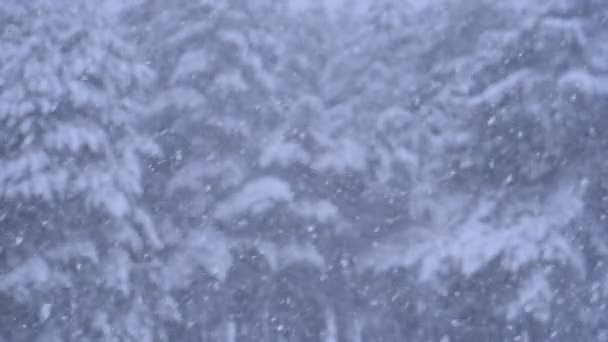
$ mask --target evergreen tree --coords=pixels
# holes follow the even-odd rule
[[[32,339],[38,335],[42,340],[89,339],[92,331],[119,339],[152,340],[147,331],[131,332],[131,324],[145,324],[143,316],[136,313],[142,308],[136,301],[130,302],[133,294],[130,281],[134,255],[161,245],[147,213],[140,205],[139,198],[143,196],[141,158],[158,153],[155,143],[137,131],[138,122],[147,114],[144,104],[155,73],[138,57],[136,50],[118,34],[109,20],[88,2],[42,1],[7,1],[0,9],[0,140],[0,191],[1,263],[4,274],[0,280],[0,291],[30,312],[32,317],[16,316],[9,329],[9,340]],[[98,324],[107,314],[116,318],[107,323],[115,329],[111,332]],[[119,309],[121,300],[128,302],[126,313]]]

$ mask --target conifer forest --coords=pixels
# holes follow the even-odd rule
[[[608,342],[608,0],[1,0],[0,5],[0,342],[537,342]]]

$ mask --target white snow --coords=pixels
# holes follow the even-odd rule
[[[336,320],[335,315],[333,311],[329,309],[325,309],[325,318],[326,324],[325,322],[326,327],[324,333],[324,342],[338,342],[338,330],[336,324]]]
[[[275,141],[271,141],[267,144],[265,144],[263,152],[262,151],[259,161],[261,167],[268,167],[274,164],[276,164],[282,167],[286,167],[296,163],[308,164],[311,158],[308,152],[299,145],[299,144],[278,139]]]
[[[0,277],[0,291],[11,293],[17,298],[25,297],[31,289],[50,288],[57,286],[69,286],[69,281],[61,271],[51,269],[50,265],[39,256],[33,256]]]
[[[71,241],[59,247],[52,249],[45,255],[49,258],[53,260],[59,260],[65,262],[71,259],[76,258],[85,258],[94,263],[99,262],[99,256],[96,245],[91,241]]]
[[[207,103],[204,96],[198,91],[196,89],[184,86],[176,86],[166,90],[156,98],[151,106],[153,108],[152,112],[157,113],[161,113],[166,110],[171,108],[179,110],[203,110]]]
[[[177,252],[170,256],[167,262],[160,271],[158,280],[166,290],[185,288],[189,286],[197,275],[196,271],[198,267],[202,267],[214,276],[221,280],[225,279],[233,262],[230,250],[232,243],[225,235],[218,231],[209,228],[189,232],[178,245]]]
[[[323,144],[327,147],[326,151],[319,156],[315,158],[312,164],[313,169],[323,172],[326,171],[334,171],[338,173],[343,173],[349,170],[358,171],[363,171],[367,168],[368,149],[365,145],[347,137],[341,139],[331,140],[325,140],[328,138],[322,137]]]
[[[575,69],[567,72],[562,75],[558,82],[561,87],[573,87],[583,92],[583,93],[598,96],[603,96],[608,95],[608,76],[598,75],[592,75],[587,71],[579,69]]]
[[[522,69],[510,74],[503,79],[493,83],[487,87],[480,93],[473,96],[467,99],[467,103],[471,106],[476,106],[484,104],[493,105],[497,105],[503,98],[505,96],[516,87],[522,83],[531,82],[539,76],[531,70],[527,69]]]
[[[520,316],[521,313],[532,313],[537,320],[546,321],[550,318],[550,304],[554,296],[553,290],[547,278],[541,273],[537,272],[527,279],[517,293],[517,298],[507,306],[506,317],[511,320],[513,320]]]
[[[80,125],[72,123],[61,123],[56,125],[54,129],[47,132],[44,137],[45,141],[45,145],[51,148],[59,150],[64,149],[69,149],[72,153],[76,153],[85,148],[89,149],[92,152],[97,152],[103,149],[108,138],[103,130],[96,126],[89,124],[86,125],[82,124]]]
[[[248,213],[255,214],[260,214],[270,209],[278,203],[287,203],[291,202],[294,196],[288,183],[278,178],[270,176],[264,176],[246,183],[241,190],[231,196],[226,200],[220,203],[215,210],[215,218],[222,220],[228,220],[242,214]]]
[[[214,79],[213,82],[212,87],[216,87],[224,91],[233,92],[244,92],[249,89],[249,85],[244,76],[240,71],[230,70],[232,71],[223,72]]]
[[[292,241],[288,243],[278,244],[266,241],[257,241],[254,243],[257,248],[267,259],[273,270],[279,270],[294,264],[303,263],[314,265],[317,269],[322,270],[326,269],[326,264],[324,258],[316,248],[309,243],[299,243],[295,241]]]
[[[40,308],[39,313],[39,317],[40,321],[44,322],[45,321],[49,318],[52,310],[52,304],[48,303],[44,303]]]
[[[179,304],[169,294],[157,301],[156,305],[155,312],[161,317],[167,320],[178,322],[182,320],[181,314],[179,310]]]
[[[172,83],[176,83],[184,79],[190,79],[194,73],[203,73],[209,71],[210,66],[209,55],[209,51],[203,50],[190,50],[181,55],[177,66],[173,72],[171,80]]]
[[[361,266],[364,270],[369,268],[379,271],[398,266],[407,267],[420,265],[420,280],[431,281],[454,264],[466,276],[472,275],[487,265],[492,260],[500,256],[503,265],[506,269],[515,272],[532,263],[543,261],[565,262],[583,273],[584,263],[580,254],[559,229],[579,214],[583,207],[582,191],[578,188],[566,184],[557,189],[538,214],[529,214],[510,222],[505,226],[496,226],[488,223],[487,218],[491,212],[493,204],[488,202],[481,206],[464,222],[443,232],[432,229],[426,234],[408,235],[380,244],[362,258]]]
[[[604,71],[608,71],[608,34],[604,32],[597,35],[589,44],[585,46],[588,62],[595,67],[599,69]]]
[[[133,263],[129,255],[126,251],[119,249],[114,249],[108,252],[108,256],[102,260],[102,271],[103,273],[102,278],[105,286],[110,289],[119,291],[124,295],[128,295],[132,292],[130,277],[131,271],[133,267]]]
[[[199,191],[209,185],[210,179],[216,178],[220,178],[220,184],[215,185],[222,187],[232,187],[242,182],[245,176],[242,168],[239,164],[231,160],[214,161],[202,160],[194,160],[189,162],[171,178],[167,185],[167,190],[171,193],[181,189],[187,189],[193,191]]]
[[[241,31],[225,29],[217,32],[219,38],[223,41],[232,45],[240,52],[246,52],[248,49],[248,43],[247,38]]]
[[[338,218],[339,216],[339,209],[335,204],[328,200],[322,199],[318,200],[304,200],[296,202],[292,206],[292,210],[299,214],[301,216],[306,218],[310,218],[322,223],[328,223]]]

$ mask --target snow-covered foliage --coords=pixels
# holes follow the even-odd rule
[[[132,131],[133,127],[147,110],[141,104],[146,85],[153,81],[153,71],[134,57],[135,51],[100,20],[87,13],[93,10],[78,2],[66,8],[50,2],[38,1],[28,3],[8,2],[2,9],[2,34],[0,112],[2,144],[0,183],[3,198],[19,200],[39,200],[50,202],[82,196],[89,206],[107,210],[110,214],[120,218],[130,213],[130,197],[142,194],[141,173],[138,162],[140,154],[155,151],[155,144]]]
[[[608,140],[605,111],[608,105],[608,4],[600,0],[509,1],[463,0],[322,2],[248,1],[244,0],[108,1],[99,6],[83,0],[9,0],[0,7],[0,341],[553,341],[608,341],[608,236],[605,229],[608,216]]]
[[[0,291],[14,300],[18,309],[39,312],[22,318],[15,316],[8,327],[7,340],[30,340],[40,332],[43,340],[68,338],[59,327],[76,326],[92,316],[82,314],[90,309],[90,305],[80,301],[79,296],[88,296],[91,301],[103,300],[104,295],[86,295],[87,288],[99,286],[98,292],[106,290],[129,293],[131,258],[125,249],[140,250],[146,245],[159,245],[150,217],[137,201],[143,195],[141,159],[159,152],[155,141],[137,132],[138,126],[149,110],[144,104],[155,73],[140,59],[134,46],[122,38],[112,24],[89,3],[78,1],[41,1],[8,1],[0,7],[0,194],[0,256]]]

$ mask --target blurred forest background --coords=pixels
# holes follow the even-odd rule
[[[73,0],[4,0],[0,6],[0,342],[8,341],[256,341],[393,342],[414,341],[608,341],[608,2],[601,0],[437,0],[419,1],[381,0],[332,6],[330,11],[322,2],[255,0],[146,0],[120,3]]]

